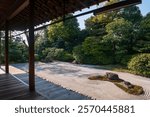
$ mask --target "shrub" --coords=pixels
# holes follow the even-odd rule
[[[81,63],[83,63],[84,57],[83,50],[82,49],[82,45],[77,45],[79,46],[74,47],[73,52],[73,57],[75,58],[76,62]]]
[[[43,58],[46,58],[49,52],[53,52],[56,48],[47,48],[43,50],[42,53]]]
[[[39,61],[39,55],[37,54],[33,55],[35,56],[35,61]]]
[[[129,69],[135,72],[135,73],[149,77],[150,75],[150,54],[140,54],[135,56],[134,56],[130,61],[128,64],[128,69]]]
[[[49,48],[43,51],[43,55],[45,55],[45,61],[47,62],[51,62],[52,60],[56,60],[69,62],[73,61],[73,56],[70,54],[64,51],[64,49],[53,48]]]
[[[133,55],[124,55],[121,59],[120,63],[122,64],[120,65],[124,65],[127,66],[129,61],[131,60],[132,56]]]
[[[63,61],[68,62],[72,62],[74,59],[72,55],[72,54],[65,52],[64,51],[63,55],[60,60]]]

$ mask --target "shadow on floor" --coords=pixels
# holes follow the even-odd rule
[[[88,97],[78,93],[71,90],[66,89],[58,85],[52,83],[41,78],[37,76],[35,78],[36,87],[36,91],[43,96],[50,100],[88,100],[92,99]],[[29,84],[28,81],[28,74],[26,73],[22,74],[15,74],[15,76],[27,84]]]

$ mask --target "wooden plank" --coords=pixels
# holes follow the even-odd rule
[[[25,100],[27,99],[31,100],[32,99],[46,99],[46,98],[42,96],[35,92],[30,92],[27,86],[22,83],[16,79],[12,76],[11,75],[3,74],[4,75],[0,75],[0,100],[10,100],[14,99],[12,100],[16,99],[14,100],[22,99],[20,100],[25,99]]]
[[[27,89],[23,92],[19,92],[15,94],[12,96],[11,95],[11,100],[21,99],[22,98],[26,99],[27,98],[32,98],[37,96],[32,92],[32,93],[28,91],[30,90]]]
[[[5,82],[7,83],[4,82],[4,83],[0,85],[0,90],[4,88],[5,89],[6,88],[10,88],[8,87],[12,88],[12,87],[21,85],[21,83],[11,82],[13,83],[9,83]],[[1,81],[0,83],[2,83]]]
[[[12,95],[10,95],[6,97],[7,96],[1,97],[1,99],[10,100],[15,100],[13,99],[17,100],[15,99],[20,99],[20,97],[24,97],[25,96],[30,97],[29,92],[25,91],[21,93],[19,92]]]
[[[2,87],[1,86],[0,93],[6,92],[9,92],[11,90],[17,90],[19,88],[24,88],[24,86],[22,84],[18,85],[16,84],[15,86],[11,87],[6,87],[8,86]]]
[[[18,96],[18,94],[21,95],[23,94],[21,93],[28,92],[29,94],[28,89],[29,88],[25,88],[24,87],[20,88],[16,90],[11,90],[11,92],[4,91],[3,93],[0,93],[0,97],[10,97],[10,94],[12,99],[12,96],[17,94]]]
[[[16,98],[11,99],[13,100],[17,100],[15,99],[19,100],[48,100],[44,97],[42,96],[35,96],[37,95],[33,96],[29,96],[28,95],[24,96],[20,96],[19,99],[17,98],[19,97]]]

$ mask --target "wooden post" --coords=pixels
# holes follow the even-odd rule
[[[1,37],[2,39],[1,35],[2,37],[1,32],[0,30],[0,69],[1,67],[2,61],[1,52],[2,54],[1,49]]]
[[[35,91],[35,73],[34,58],[34,0],[29,0],[29,6],[30,10],[29,19],[29,87],[30,91]]]
[[[7,43],[9,43],[8,30],[8,21],[6,21],[5,26],[5,72],[8,73],[9,73],[9,60],[8,56],[9,46],[8,48],[9,44]]]

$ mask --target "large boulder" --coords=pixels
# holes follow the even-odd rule
[[[106,76],[109,80],[120,80],[118,81],[122,80],[117,76],[119,75],[114,73],[108,72],[107,71]]]

